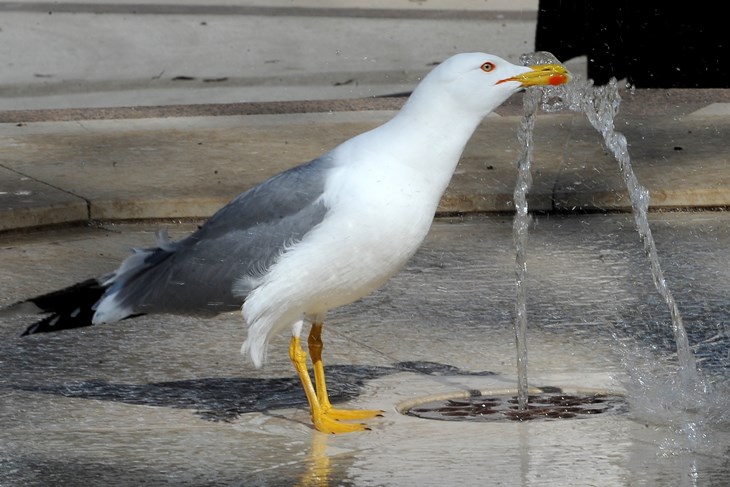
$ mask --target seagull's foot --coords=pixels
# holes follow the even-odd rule
[[[317,406],[312,410],[312,420],[315,428],[320,432],[334,434],[362,431],[369,431],[370,429],[366,424],[357,422],[351,423],[342,421],[362,420],[377,417],[382,417],[384,412],[380,410],[361,410],[339,409],[333,408],[329,403],[328,399],[326,399],[323,405],[316,399]]]
[[[312,329],[308,340],[308,344],[311,352],[316,386],[312,382],[306,366],[306,354],[301,347],[301,342],[298,335],[293,335],[290,345],[290,357],[300,378],[310,406],[312,420],[316,430],[325,433],[336,434],[370,430],[365,424],[358,422],[349,423],[340,421],[355,421],[367,419],[383,415],[383,411],[375,410],[350,410],[333,408],[330,402],[326,386],[324,367],[321,358],[322,347],[321,336],[321,323],[312,323]]]
[[[370,430],[365,423],[344,423],[338,420],[342,419],[334,416],[330,412],[321,412],[318,414],[312,413],[312,423],[314,423],[314,428],[318,431],[331,434],[350,433],[357,431],[370,431]],[[352,420],[357,418],[348,418]]]
[[[323,413],[329,418],[337,420],[361,420],[374,418],[383,416],[384,411],[380,410],[368,410],[346,409],[337,409],[330,406],[323,408]]]
[[[370,429],[366,424],[357,422],[353,423],[341,422],[342,421],[362,420],[377,417],[383,417],[383,411],[379,410],[365,410],[337,409],[332,407],[327,399],[325,404],[312,413],[312,417],[314,426],[318,431],[326,433],[335,434],[362,431],[369,431]]]

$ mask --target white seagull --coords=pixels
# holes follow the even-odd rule
[[[321,157],[277,175],[236,197],[191,235],[173,243],[164,232],[158,232],[157,247],[136,250],[110,274],[19,303],[15,307],[47,314],[41,321],[29,327],[25,334],[114,322],[142,314],[163,313],[205,316],[240,309],[249,333],[241,349],[258,368],[264,364],[268,340],[276,333],[291,330],[290,356],[303,385],[310,407],[314,427],[321,432],[341,433],[368,429],[359,421],[376,416],[382,412],[334,409],[328,398],[323,367],[321,334],[326,312],[368,295],[399,271],[420,246],[430,228],[438,205],[467,143],[482,119],[516,92],[528,86],[567,83],[568,73],[561,65],[518,66],[486,53],[461,53],[443,61],[420,82],[400,111],[383,125],[345,141]],[[308,344],[315,382],[310,377],[300,337],[305,322],[311,324]]]

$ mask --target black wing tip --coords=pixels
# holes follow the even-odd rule
[[[42,320],[40,321],[35,323],[27,327],[25,331],[20,335],[20,337],[24,337],[32,334],[39,333],[43,332],[43,322],[46,320]],[[51,330],[47,330],[45,331],[49,331]]]
[[[25,331],[20,335],[21,337],[39,333],[53,332],[70,329],[91,326],[93,325],[92,319],[94,311],[89,309],[76,315],[60,312],[54,312],[33,324],[27,327]]]
[[[52,332],[69,329],[89,326],[93,325],[94,305],[102,296],[106,288],[95,279],[89,279],[63,289],[29,299],[25,302],[34,306],[40,314],[48,314],[27,328],[20,336],[26,336],[39,333]]]

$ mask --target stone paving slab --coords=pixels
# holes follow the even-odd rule
[[[387,95],[408,90],[436,63],[457,52],[488,51],[516,61],[522,53],[533,50],[536,4],[533,0],[502,11],[489,4],[468,11],[457,4],[447,11],[414,5],[404,9],[383,8],[356,2],[333,2],[331,8],[274,5],[269,7],[237,1],[237,5],[211,5],[187,3],[125,3],[45,2],[0,2],[3,64],[0,74],[0,110],[182,104],[346,98]]]
[[[0,231],[54,224],[59,224],[88,220],[88,211],[86,201],[81,198],[42,182],[0,166]]]
[[[274,116],[195,118],[191,119],[96,121],[30,124],[22,127],[11,126],[3,132],[2,143],[15,149],[2,155],[3,165],[37,180],[50,182],[89,202],[89,216],[93,219],[129,219],[195,217],[207,217],[240,192],[283,170],[318,156],[341,141],[377,125],[389,117],[391,113],[366,112],[358,113]],[[39,194],[39,206],[46,205]]]
[[[708,116],[698,115],[676,119],[654,116],[635,121],[617,120],[617,129],[627,137],[633,167],[639,182],[650,190],[652,209],[660,209],[726,207],[730,202],[730,148],[723,142],[730,134],[730,123],[727,116]],[[560,173],[556,179],[553,196],[555,209],[568,211],[577,209],[596,210],[630,210],[631,204],[617,163],[607,152],[595,130],[578,116],[572,122],[570,139],[566,145]]]
[[[0,124],[0,143],[5,149],[0,158],[5,205],[0,208],[1,230],[90,219],[101,220],[196,218],[207,217],[239,193],[281,171],[321,155],[344,140],[387,121],[396,113],[392,109],[306,113],[80,120]],[[617,128],[627,136],[636,175],[652,194],[652,208],[721,207],[730,205],[730,151],[724,142],[730,133],[730,123],[722,110],[723,103],[710,103],[696,111],[669,117],[657,113],[639,116],[629,113],[616,119]],[[602,145],[601,139],[580,114],[539,114],[535,128],[534,183],[528,199],[532,210],[626,210],[630,207],[617,164]],[[440,214],[512,211],[511,201],[516,172],[514,166],[518,153],[516,134],[520,119],[511,104],[485,120],[469,143],[439,209]]]

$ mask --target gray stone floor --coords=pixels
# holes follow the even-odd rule
[[[160,116],[124,119],[48,121],[21,123],[0,123],[0,143],[4,149],[0,159],[0,230],[98,219],[102,220],[207,217],[242,191],[283,170],[320,155],[343,141],[389,120],[394,110],[366,110],[325,113],[282,113],[235,116]],[[724,106],[730,106],[730,90],[696,92],[688,99],[676,89],[670,93],[626,95],[617,127],[629,140],[633,166],[640,181],[652,192],[652,208],[708,208],[726,206],[730,200],[730,178],[726,167],[730,152],[725,142],[730,132],[729,118],[721,114]],[[567,113],[537,115],[532,188],[528,199],[533,210],[561,211],[623,209],[630,207],[617,165],[583,115]],[[516,132],[521,118],[510,104],[485,120],[470,141],[438,210],[443,213],[510,211],[518,150]],[[674,100],[675,106],[662,105],[662,99]],[[82,116],[104,115],[83,110]]]
[[[335,402],[386,411],[365,433],[330,437],[311,430],[305,399],[288,359],[286,336],[273,341],[266,368],[253,370],[238,353],[246,332],[236,313],[209,320],[163,316],[142,317],[112,326],[19,338],[31,316],[0,316],[0,486],[94,485],[257,486],[320,485],[725,486],[730,475],[728,245],[730,239],[728,150],[730,90],[641,90],[625,93],[616,128],[627,135],[636,173],[652,194],[652,208],[686,211],[652,214],[651,221],[667,279],[678,300],[707,392],[690,391],[677,382],[668,312],[653,287],[630,213],[583,214],[574,210],[627,210],[626,196],[616,166],[582,116],[564,113],[538,116],[531,208],[551,212],[536,217],[529,252],[529,377],[532,385],[609,390],[626,394],[630,412],[578,420],[514,423],[433,422],[400,414],[403,404],[435,394],[513,388],[516,378],[512,323],[514,295],[510,202],[515,175],[516,130],[521,112],[520,95],[506,103],[478,129],[440,206],[440,214],[466,213],[465,219],[438,219],[424,247],[401,273],[375,294],[331,314],[325,329],[325,361]],[[493,52],[513,61],[533,47],[537,1],[359,0],[239,0],[75,1],[0,3],[0,306],[112,270],[133,246],[148,245],[161,224],[180,237],[240,191],[392,116],[421,75],[450,54],[472,50]],[[584,72],[585,59],[567,63],[573,73]]]
[[[532,385],[631,391],[629,414],[537,423],[472,423],[432,421],[401,415],[397,405],[422,396],[476,389],[499,390],[515,386],[515,357],[511,327],[513,300],[511,218],[497,216],[437,221],[426,243],[405,270],[375,294],[332,314],[325,328],[325,357],[334,398],[351,406],[385,410],[384,417],[372,421],[370,432],[330,437],[311,431],[305,400],[288,359],[286,336],[272,342],[269,363],[259,371],[248,366],[237,351],[246,333],[236,313],[209,320],[173,317],[142,317],[115,325],[21,338],[17,337],[31,317],[5,318],[0,326],[0,385],[3,406],[0,413],[0,462],[6,475],[0,485],[412,485],[566,485],[566,478],[581,479],[578,485],[723,485],[729,474],[728,341],[727,267],[730,218],[721,212],[654,214],[652,224],[668,281],[675,292],[704,374],[716,385],[713,393],[696,399],[694,444],[679,430],[687,413],[671,409],[681,391],[672,388],[673,349],[668,312],[654,290],[630,214],[537,217],[529,249],[530,379]],[[110,270],[132,245],[147,245],[157,226],[112,224],[94,228],[72,228],[1,237],[0,305]],[[168,225],[175,236],[190,231],[190,225]],[[641,393],[631,386],[640,378]]]

